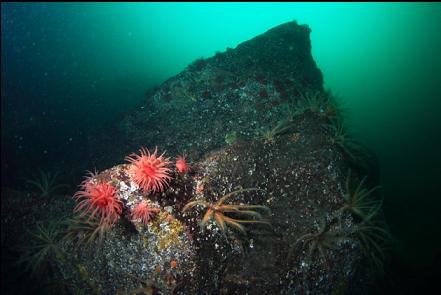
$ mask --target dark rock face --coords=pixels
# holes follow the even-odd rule
[[[212,154],[198,165],[199,172],[196,181],[200,179],[209,179],[204,186],[203,199],[213,202],[223,195],[240,187],[262,189],[262,192],[248,192],[231,199],[231,203],[260,204],[268,206],[271,210],[271,227],[257,224],[248,226],[246,235],[240,235],[233,230],[224,236],[215,231],[208,234],[195,233],[196,240],[200,240],[200,258],[203,265],[218,265],[218,267],[205,272],[205,284],[201,285],[200,277],[195,277],[200,290],[220,290],[222,294],[284,294],[313,292],[319,294],[333,293],[334,284],[341,281],[349,282],[353,279],[355,266],[360,260],[360,248],[348,237],[342,238],[334,249],[326,254],[327,258],[323,260],[313,255],[312,264],[307,262],[308,245],[296,244],[296,240],[302,235],[312,233],[322,217],[315,209],[320,208],[323,212],[326,222],[331,222],[333,212],[342,206],[340,195],[344,189],[340,186],[343,168],[340,154],[326,143],[326,137],[320,132],[314,133],[308,126],[307,119],[303,118],[297,121],[293,136],[282,136],[272,143],[265,144],[263,141],[241,142]],[[352,219],[346,219],[348,229],[352,226]],[[213,242],[207,243],[207,235]]]
[[[64,254],[63,258],[51,262],[60,269],[58,278],[72,293],[126,294],[130,292],[149,294],[332,294],[357,293],[367,284],[366,260],[378,258],[382,253],[369,252],[376,244],[365,244],[363,239],[372,234],[373,218],[379,212],[375,202],[363,203],[372,207],[366,212],[358,207],[353,208],[348,205],[348,196],[355,195],[346,183],[349,168],[359,167],[353,163],[358,158],[353,141],[339,127],[342,119],[339,109],[322,87],[322,75],[312,58],[308,27],[291,22],[272,29],[265,33],[211,58],[197,60],[179,74],[148,93],[146,104],[125,117],[107,135],[98,135],[90,139],[90,151],[95,153],[94,161],[97,167],[107,169],[93,177],[117,187],[124,206],[120,222],[110,230],[93,252],[64,239],[59,246]],[[186,152],[192,171],[183,174],[173,169],[173,178],[164,192],[142,193],[131,180],[126,165],[118,165],[126,155],[142,147],[166,149],[168,158]],[[128,214],[133,202],[149,201],[159,212],[148,225],[139,226],[130,221]],[[351,175],[359,183],[360,170]],[[72,205],[66,204],[66,214],[70,213]]]
[[[217,53],[214,57],[196,60],[182,72],[146,94],[146,104],[135,110],[114,126],[104,135],[96,134],[90,138],[90,154],[95,165],[103,169],[107,168],[122,160],[124,156],[141,147],[158,145],[173,154],[187,152],[192,160],[196,160],[205,153],[225,145],[226,137],[233,133],[238,137],[253,138],[265,127],[273,125],[288,114],[288,105],[295,102],[300,94],[308,90],[322,90],[323,78],[311,55],[310,30],[306,25],[300,25],[293,21],[276,27],[223,53]]]
[[[233,50],[227,51],[224,56],[220,54],[212,58],[221,67],[237,75],[249,76],[250,73],[255,73],[259,79],[279,80],[284,81],[290,85],[289,81],[296,81],[300,84],[299,87],[307,87],[317,89],[321,89],[323,82],[323,78],[321,72],[316,66],[311,54],[311,44],[309,36],[311,31],[308,26],[304,25],[300,26],[294,22],[290,22],[276,27],[269,30],[265,33],[239,45]]]

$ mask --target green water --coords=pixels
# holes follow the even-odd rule
[[[89,129],[103,126],[142,102],[147,89],[178,73],[198,57],[208,57],[260,34],[277,25],[293,20],[310,25],[313,57],[324,74],[325,86],[342,98],[351,112],[351,123],[359,138],[377,153],[380,164],[386,216],[399,246],[395,252],[397,272],[403,274],[394,279],[396,284],[416,289],[425,284],[425,276],[432,276],[440,259],[439,219],[441,171],[441,3],[435,3],[217,3],[188,4],[132,3],[100,3],[34,4],[2,3],[1,19],[2,49],[1,75],[2,159],[2,185],[20,186],[19,172],[28,164],[41,167],[50,166],[50,161],[68,159],[70,149],[80,149]]]

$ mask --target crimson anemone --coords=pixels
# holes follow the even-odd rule
[[[157,147],[153,154],[146,148],[140,148],[140,155],[133,153],[125,158],[130,162],[129,173],[132,180],[145,192],[160,192],[164,190],[168,184],[168,182],[171,178],[170,174],[170,168],[166,167],[170,164],[169,158],[165,158],[163,152],[159,157],[157,154]]]
[[[147,201],[143,201],[139,203],[138,203],[132,211],[131,214],[131,219],[134,221],[138,220],[144,224],[145,225],[147,225],[154,215],[160,211],[160,209],[151,207]]]
[[[80,201],[75,207],[74,212],[81,211],[80,217],[88,216],[88,220],[97,219],[101,225],[110,227],[117,222],[122,212],[122,202],[117,197],[117,189],[113,186],[107,183],[99,183],[95,184],[89,180],[84,181],[81,186],[82,190],[75,193],[74,198]]]
[[[190,168],[190,167],[186,161],[185,158],[185,156],[178,156],[176,160],[176,167],[177,171],[181,173],[185,173],[189,172]]]

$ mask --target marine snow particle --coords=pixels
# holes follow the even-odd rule
[[[178,156],[176,160],[176,167],[177,171],[181,173],[185,173],[189,172],[190,168],[190,167],[186,161],[185,158],[185,156]]]
[[[144,147],[140,149],[140,155],[133,153],[125,158],[131,163],[128,171],[131,178],[140,188],[146,192],[160,192],[164,190],[168,184],[168,182],[171,178],[170,174],[170,168],[166,167],[171,163],[168,158],[164,158],[164,153],[159,156],[157,154],[157,147],[152,155],[148,149]]]
[[[95,218],[99,219],[100,224],[106,226],[111,226],[117,222],[122,212],[122,202],[116,197],[117,189],[108,183],[102,183],[94,184],[88,179],[81,184],[82,190],[75,193],[74,198],[80,201],[74,209],[74,212],[81,212],[80,217],[89,216],[87,220],[95,219]]]

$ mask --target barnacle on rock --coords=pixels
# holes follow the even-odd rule
[[[172,217],[169,213],[165,212],[160,212],[157,216],[152,222],[150,229],[154,233],[158,236],[158,242],[157,246],[159,250],[162,250],[168,248],[173,245],[176,245],[182,242],[181,239],[182,236],[185,232],[185,226],[178,220]]]

